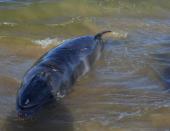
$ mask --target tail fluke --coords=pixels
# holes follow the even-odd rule
[[[100,39],[104,34],[112,32],[113,31],[108,30],[106,31],[104,31],[96,34],[94,38],[96,39]]]

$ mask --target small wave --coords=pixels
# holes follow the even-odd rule
[[[0,0],[0,2],[11,2],[15,0],[13,0]]]
[[[6,25],[7,26],[12,26],[12,27],[18,24],[10,22],[2,22],[1,24],[0,22],[0,26]]]
[[[118,39],[126,39],[128,37],[128,33],[126,32],[119,32],[121,31],[117,32],[119,31],[115,31],[111,33],[112,34],[108,36],[111,37],[115,39],[115,38]]]
[[[58,45],[63,42],[69,40],[67,39],[68,40],[63,40],[56,38],[45,38],[47,39],[37,40],[32,40],[33,43],[41,46],[44,48],[45,48],[50,45]],[[112,32],[111,37],[119,39],[124,39],[128,37],[128,33],[126,32]]]
[[[77,22],[81,22],[83,20],[89,20],[89,18],[84,18],[84,19],[79,16],[78,17],[74,17],[67,21],[61,23],[47,24],[47,26],[66,26]]]
[[[45,38],[47,39],[37,40],[32,40],[32,42],[38,45],[42,46],[42,48],[45,48],[50,45],[58,45],[65,40],[60,40],[57,38],[51,39],[53,38]]]
[[[128,112],[130,113],[126,112],[120,112],[118,118],[118,120],[120,120],[124,118],[130,117],[141,116],[141,111],[139,110],[135,112],[130,112],[132,113]]]

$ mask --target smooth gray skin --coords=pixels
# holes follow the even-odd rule
[[[91,67],[95,62],[99,58],[104,46],[104,43],[101,37],[104,33],[110,32],[111,31],[106,31],[100,33],[95,36],[84,36],[68,40],[63,43],[55,48],[52,49],[40,58],[28,71],[25,75],[17,96],[17,103],[16,107],[17,107],[18,116],[23,118],[30,117],[43,105],[48,102],[55,97],[57,99],[63,98],[71,89],[72,85],[82,76],[88,72]]]

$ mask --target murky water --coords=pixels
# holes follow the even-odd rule
[[[156,0],[145,0],[141,1],[137,0],[80,0],[38,0],[34,1],[28,0],[1,0],[0,3],[0,131],[25,131],[29,130],[70,131],[156,131],[170,131],[170,93],[168,89],[170,86],[170,0],[164,0],[160,1]],[[74,91],[61,102],[48,105],[36,121],[18,121],[15,110],[15,103],[16,93],[22,78],[26,70],[44,53],[51,48],[57,45],[62,41],[70,38],[82,35],[92,34],[107,29],[112,29],[114,38],[107,44],[102,57],[96,64],[92,70],[74,86]]]

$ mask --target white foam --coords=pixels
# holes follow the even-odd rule
[[[57,93],[57,98],[61,98],[60,99],[65,97],[65,94],[61,94],[61,92],[59,90]]]
[[[40,40],[33,40],[32,42],[36,44],[40,45],[44,48],[51,44],[52,44],[53,40],[54,39],[47,38],[46,39]]]
[[[128,37],[128,33],[126,32],[118,31],[120,32],[112,32],[112,37],[117,38],[119,39],[124,38],[124,39]]]
[[[2,22],[1,24],[0,22],[0,26],[4,25],[8,26],[12,26],[12,27],[18,24],[10,22]]]
[[[89,64],[86,58],[85,58],[83,59],[82,60],[84,65],[84,69],[83,74],[84,76],[90,69]]]
[[[63,94],[61,91],[54,88],[53,88],[51,92],[55,99],[58,100],[64,98],[66,94],[65,91]]]
[[[101,48],[100,45],[97,49],[97,54],[96,61],[100,59],[101,53]]]
[[[57,39],[59,38],[50,39],[52,38],[45,38],[47,39],[37,40],[32,40],[32,42],[38,45],[42,46],[42,48],[45,48],[50,45],[58,45],[64,41],[62,40]]]

